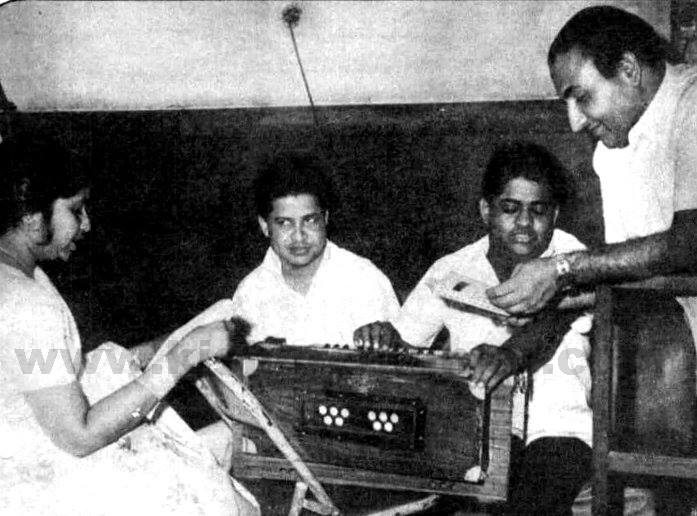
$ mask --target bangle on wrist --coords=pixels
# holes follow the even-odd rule
[[[129,414],[131,420],[135,423],[139,423],[145,419],[151,419],[152,413],[154,413],[156,408],[160,403],[160,399],[155,392],[152,391],[150,387],[139,378],[135,378],[135,382],[142,386],[147,392],[155,398],[154,402],[146,401],[141,404],[133,410]]]

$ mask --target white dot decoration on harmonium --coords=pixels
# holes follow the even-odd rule
[[[323,423],[328,426],[334,425],[340,427],[344,426],[345,420],[350,416],[350,411],[346,408],[342,408],[340,409],[334,406],[319,405],[318,412],[322,418]]]
[[[390,433],[394,430],[394,426],[399,422],[399,415],[394,412],[388,415],[384,410],[377,413],[372,410],[367,413],[367,418],[372,424],[372,429],[378,432],[383,430],[388,433]]]
[[[399,422],[399,415],[393,411],[390,415],[385,411],[377,411],[370,410],[367,414],[367,418],[371,424],[373,430],[377,432],[383,431],[389,433],[393,432],[397,423]],[[327,426],[333,426],[342,427],[351,414],[348,408],[339,408],[335,406],[327,406],[322,404],[318,406],[318,412],[322,418],[323,423]]]

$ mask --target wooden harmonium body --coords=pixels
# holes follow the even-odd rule
[[[332,347],[303,347],[284,345],[258,345],[251,348],[254,356],[242,358],[245,380],[252,393],[259,399],[300,455],[320,481],[394,489],[417,490],[471,496],[490,501],[504,500],[507,493],[511,422],[511,381],[486,394],[472,388],[464,374],[467,356],[450,357],[444,352],[411,352],[366,351]],[[235,475],[248,478],[294,478],[293,470],[262,432],[252,428],[247,435],[257,445],[257,453],[236,457]]]

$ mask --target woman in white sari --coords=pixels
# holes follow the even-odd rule
[[[38,263],[47,260],[68,260],[82,236],[91,228],[85,205],[89,189],[72,182],[64,157],[57,147],[26,144],[9,147],[3,142],[0,152],[0,514],[51,515],[251,515],[260,514],[255,499],[232,478],[197,437],[171,409],[158,410],[161,399],[187,371],[203,359],[226,354],[230,347],[229,332],[234,330],[230,323],[218,322],[196,328],[164,352],[155,355],[156,345],[148,343],[127,350],[113,344],[103,345],[84,359],[73,315]],[[157,424],[149,421],[147,415],[159,413]]]

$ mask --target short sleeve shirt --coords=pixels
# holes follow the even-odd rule
[[[593,160],[593,167],[600,180],[606,243],[619,242],[667,230],[671,226],[674,211],[697,208],[697,183],[695,176],[697,169],[697,67],[667,65],[666,73],[662,83],[645,112],[629,132],[629,143],[625,148],[609,149],[601,141],[597,144]]]

